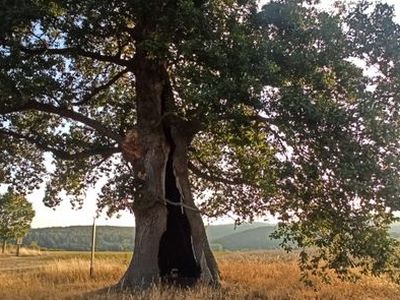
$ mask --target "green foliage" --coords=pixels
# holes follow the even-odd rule
[[[280,220],[281,226],[276,234],[288,250],[294,243],[306,250],[318,249],[302,256],[301,264],[305,270],[319,266],[334,268],[340,276],[357,265],[374,274],[389,271],[398,265],[395,241],[386,233],[400,206],[399,124],[400,98],[400,26],[393,21],[393,7],[380,3],[374,5],[366,1],[353,4],[337,3],[336,9],[329,13],[318,8],[317,1],[279,0],[269,2],[259,10],[255,0],[172,1],[38,0],[24,2],[18,9],[5,0],[0,5],[0,180],[12,183],[20,190],[29,190],[47,181],[46,205],[57,205],[64,190],[78,206],[83,201],[86,189],[106,179],[98,205],[112,213],[132,206],[134,195],[140,184],[121,154],[121,141],[137,121],[135,76],[136,48],[143,49],[149,58],[166,66],[175,98],[172,112],[183,119],[201,121],[204,130],[195,137],[189,148],[191,180],[204,212],[213,218],[232,213],[240,222],[270,213]],[[43,153],[52,153],[53,168],[45,169]]]
[[[10,188],[6,194],[0,195],[0,239],[4,241],[15,239],[22,238],[26,235],[29,230],[34,214],[31,203],[27,201],[24,197],[15,193],[11,189]]]

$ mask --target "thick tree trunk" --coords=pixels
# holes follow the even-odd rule
[[[3,240],[2,243],[2,253],[4,254],[5,253],[6,245],[6,240]]]
[[[188,124],[176,118],[174,122],[165,122],[165,115],[169,113],[166,107],[173,98],[168,76],[165,66],[161,63],[147,58],[144,53],[137,49],[137,64],[135,68],[135,80],[137,96],[137,125],[130,136],[135,140],[127,141],[123,144],[124,157],[132,163],[138,178],[142,183],[140,190],[135,196],[134,212],[136,221],[136,233],[133,258],[125,274],[119,283],[119,288],[145,288],[161,282],[185,286],[200,282],[217,285],[219,281],[218,268],[209,246],[200,213],[195,206],[190,189],[186,153],[190,138],[187,133]]]
[[[162,234],[166,231],[166,207],[158,204],[153,207],[143,211],[138,211],[135,213],[136,225],[136,232],[134,248],[134,255],[128,268],[120,283],[122,288],[146,288],[160,281],[160,274],[158,264],[158,258],[159,246]]]

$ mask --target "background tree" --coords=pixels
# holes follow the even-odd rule
[[[32,204],[26,200],[26,198],[13,192],[10,188],[6,194],[0,195],[0,238],[2,241],[2,253],[5,253],[6,243],[8,240],[17,239],[23,238],[28,232],[33,218],[35,214],[32,208]]]
[[[147,286],[176,272],[181,281],[219,283],[218,270],[206,238],[200,211],[213,218],[232,212],[239,222],[270,213],[281,221],[277,235],[284,239],[284,246],[289,249],[293,242],[302,248],[301,265],[304,271],[318,267],[335,269],[339,275],[346,277],[350,268],[359,267],[375,275],[388,270],[395,261],[395,241],[388,236],[387,230],[399,205],[399,112],[400,28],[393,20],[393,8],[384,4],[373,6],[366,1],[350,6],[339,5],[330,13],[319,10],[315,1],[285,0],[272,1],[259,10],[257,2],[252,0],[194,1],[190,0],[128,1],[66,1],[32,0],[23,2],[3,1],[0,8],[0,136],[0,163],[4,179],[25,190],[46,183],[45,204],[57,206],[63,189],[77,205],[83,201],[85,189],[106,177],[99,201],[99,208],[108,207],[110,213],[127,208],[136,215],[135,257],[118,286],[127,287]],[[52,153],[54,171],[48,172],[43,165],[45,152]],[[367,77],[361,66],[374,69]],[[308,255],[307,251],[311,246],[319,249]],[[194,198],[199,200],[200,210],[195,205]]]

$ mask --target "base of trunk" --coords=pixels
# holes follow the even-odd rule
[[[190,228],[190,217],[181,213],[180,207],[169,207],[159,204],[150,209],[145,213],[136,213],[136,234],[134,255],[126,273],[116,287],[119,290],[124,289],[145,289],[159,284],[172,285],[178,287],[191,287],[198,283],[203,284],[218,286],[219,282],[218,269],[211,251],[209,251],[207,239],[205,235],[205,231],[203,226],[204,238],[195,238],[191,235]],[[197,228],[195,235],[199,235]]]

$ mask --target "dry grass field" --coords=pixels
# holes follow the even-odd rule
[[[97,293],[98,290],[111,285],[117,281],[123,273],[130,258],[129,253],[96,253],[95,273],[92,279],[89,275],[89,253],[75,252],[27,252],[21,251],[22,257],[15,257],[10,254],[0,255],[0,299],[10,300],[15,299],[120,299],[125,300],[132,299],[225,299],[356,299],[400,299],[400,287],[380,278],[363,277],[358,283],[341,282],[335,279],[330,285],[320,283],[314,288],[305,287],[299,280],[300,275],[295,256],[276,251],[256,252],[246,252],[216,253],[223,281],[221,289],[213,289],[200,286],[192,289],[187,290],[156,287],[146,292],[134,294],[123,294]]]

